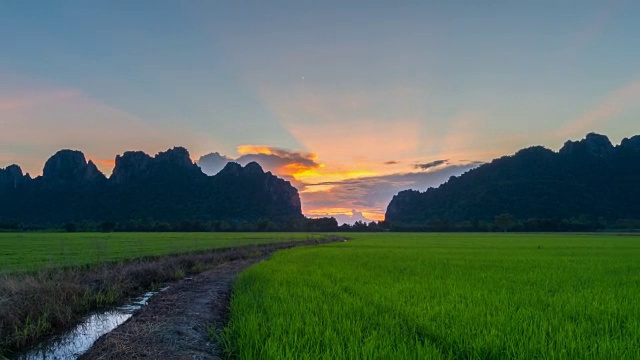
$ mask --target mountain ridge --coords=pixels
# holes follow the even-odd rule
[[[298,191],[288,182],[264,170],[258,163],[251,163],[243,167],[235,163],[214,176],[208,176],[191,160],[187,148],[176,147],[152,156],[140,151],[128,151],[116,157],[114,170],[108,179],[91,160],[87,160],[81,151],[64,149],[57,152],[46,161],[42,175],[33,179],[16,164],[0,170],[0,198],[4,199],[0,204],[0,218],[32,224],[45,225],[85,221],[113,221],[146,220],[174,222],[223,220],[235,222],[252,221],[263,218],[275,221],[284,221],[290,218],[303,218]]]
[[[568,219],[574,217],[604,218],[613,220],[629,218],[640,219],[640,191],[637,186],[640,182],[640,134],[626,139],[614,147],[606,136],[590,132],[583,140],[566,142],[558,152],[539,146],[522,149],[512,155],[499,158],[478,167],[458,177],[453,177],[437,188],[431,188],[424,192],[406,190],[398,193],[387,206],[386,221],[392,224],[423,224],[435,221],[457,222],[468,221],[491,221],[500,214],[507,213],[518,219]]]

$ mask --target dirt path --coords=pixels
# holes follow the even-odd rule
[[[125,323],[102,338],[86,353],[79,359],[136,359],[140,358],[155,359],[220,359],[215,354],[219,352],[215,345],[210,342],[208,331],[212,324],[220,328],[224,325],[227,316],[232,284],[239,272],[267,256],[263,256],[259,258],[235,260],[174,284],[167,290],[152,298],[149,304]]]

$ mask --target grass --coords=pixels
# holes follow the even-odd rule
[[[522,358],[567,359],[640,359],[640,237],[604,235],[458,234],[387,234],[357,234],[352,241],[284,251],[244,272],[237,281],[232,298],[229,324],[218,338],[229,358],[250,359],[518,359]]]
[[[101,263],[122,261],[145,257],[153,257],[216,249],[299,240],[307,240],[320,237],[316,235],[298,233],[0,233],[0,273],[93,265]]]
[[[125,299],[155,285],[204,271],[225,262],[243,258],[256,258],[275,250],[305,244],[315,244],[335,240],[335,238],[304,234],[85,234],[0,234],[0,263],[5,271],[0,276],[0,359],[16,350],[30,345],[45,336],[65,330],[79,321],[82,316],[93,310],[116,305]]]

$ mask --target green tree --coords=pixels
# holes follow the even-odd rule
[[[75,223],[69,222],[71,223],[66,223],[64,226],[65,231],[68,232],[76,232],[77,230],[77,225]]]
[[[500,229],[506,232],[511,229],[514,225],[514,220],[513,216],[509,213],[503,213],[501,214],[496,216],[494,220],[494,224]]]
[[[117,224],[114,222],[109,221],[101,223],[99,227],[102,232],[106,232],[109,233],[114,231],[116,227]]]

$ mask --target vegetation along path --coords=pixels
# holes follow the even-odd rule
[[[232,284],[237,274],[252,264],[265,258],[266,255],[259,258],[234,260],[191,278],[186,278],[153,298],[150,303],[130,320],[109,334],[100,339],[81,359],[163,358],[202,359],[216,359],[217,346],[209,341],[208,329],[214,324],[218,328],[222,327],[226,318]]]
[[[0,236],[0,359],[26,349],[50,336],[62,334],[82,322],[84,317],[93,312],[109,309],[156,285],[178,280],[216,268],[222,264],[233,263],[243,259],[258,259],[278,249],[336,241],[336,237],[305,234],[290,234],[284,237],[279,234],[204,234],[180,237],[176,234],[151,234],[145,237],[140,234],[131,234],[95,240],[85,235],[59,239],[43,234],[44,241],[37,234],[26,236],[22,240],[23,248],[12,249],[11,241],[4,241],[18,235]],[[45,252],[40,248],[46,248],[54,256],[58,241],[64,246],[65,261],[56,256],[54,261],[47,262],[28,261]],[[90,245],[92,241],[101,241],[99,257],[92,256],[93,252]],[[25,260],[21,268],[19,260]],[[2,260],[8,260],[9,266]]]

